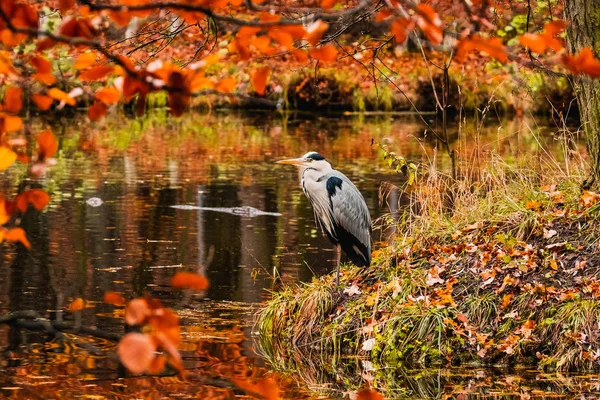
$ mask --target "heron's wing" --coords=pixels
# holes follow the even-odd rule
[[[370,263],[372,225],[369,211],[362,195],[353,183],[344,175],[335,170],[327,179],[327,190],[337,238],[344,250],[357,265],[369,265]]]

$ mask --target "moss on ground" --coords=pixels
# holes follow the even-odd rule
[[[316,357],[339,359],[347,355],[363,357],[375,365],[433,366],[458,365],[526,365],[548,370],[596,369],[600,367],[600,256],[598,246],[598,204],[590,206],[596,199],[566,195],[569,185],[563,194],[553,187],[536,191],[538,201],[527,195],[514,201],[517,210],[496,220],[491,219],[427,234],[412,240],[402,240],[374,253],[373,264],[367,270],[348,265],[343,267],[342,288],[335,288],[333,275],[316,278],[310,283],[278,292],[258,315],[259,350],[276,365],[283,366],[292,358],[301,361]]]

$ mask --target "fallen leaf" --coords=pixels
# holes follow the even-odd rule
[[[343,293],[348,295],[350,297],[361,293],[361,292],[358,286],[354,284],[351,287],[344,289]]]
[[[365,351],[372,351],[372,350],[376,343],[376,339],[375,338],[371,338],[369,339],[364,341],[362,346],[362,350]]]

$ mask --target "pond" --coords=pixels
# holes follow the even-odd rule
[[[331,369],[312,366],[303,371],[276,373],[253,349],[253,323],[255,310],[281,285],[298,284],[333,270],[335,254],[332,247],[317,229],[310,205],[299,187],[298,174],[292,167],[275,165],[273,161],[317,150],[352,180],[362,192],[374,219],[390,214],[396,193],[382,202],[379,188],[384,181],[401,186],[406,178],[394,172],[383,159],[378,143],[383,142],[407,159],[449,172],[451,163],[441,148],[438,152],[430,132],[418,118],[408,115],[340,115],[334,117],[228,113],[190,114],[176,120],[159,110],[140,120],[116,114],[98,123],[90,123],[84,116],[62,117],[56,120],[32,120],[32,131],[49,126],[59,139],[60,149],[56,164],[40,180],[28,181],[26,167],[17,165],[0,175],[0,186],[7,197],[14,197],[23,186],[43,187],[52,197],[44,213],[28,212],[21,222],[33,247],[29,250],[9,243],[0,247],[1,261],[0,306],[4,315],[27,309],[43,317],[117,334],[124,334],[123,310],[101,302],[107,291],[121,292],[128,298],[147,295],[176,310],[181,319],[183,343],[180,348],[187,374],[185,379],[175,376],[136,377],[125,373],[115,358],[115,343],[86,334],[67,334],[60,340],[46,332],[0,324],[0,345],[4,350],[0,358],[0,393],[7,397],[34,398],[189,398],[228,398],[249,393],[241,389],[239,379],[265,386],[277,384],[286,398],[345,397],[370,374],[391,374],[398,383],[398,397],[438,397],[444,394],[465,396],[586,392],[598,390],[598,378],[483,369],[399,370],[372,371],[359,360],[350,360],[348,369],[332,374]],[[475,134],[474,123],[462,128],[469,139],[455,143],[463,154],[480,154],[468,161],[475,162],[489,154],[499,154],[515,166],[532,166],[532,157],[551,152],[559,162],[566,150],[563,138],[554,134],[557,129],[540,128],[528,120],[496,121]],[[196,271],[207,275],[211,286],[203,293],[173,292],[168,282],[176,271]],[[82,312],[68,312],[69,305],[76,297],[87,301]],[[385,243],[391,229],[375,230],[375,246]],[[254,216],[248,207],[265,212]],[[459,127],[449,129],[455,135]]]

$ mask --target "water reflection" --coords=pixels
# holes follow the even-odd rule
[[[299,188],[297,171],[272,165],[274,160],[318,150],[360,187],[374,219],[389,211],[379,203],[378,192],[381,181],[401,182],[402,178],[387,167],[371,142],[388,139],[396,151],[417,162],[433,162],[447,171],[448,161],[423,134],[423,129],[416,119],[386,116],[376,119],[345,117],[337,119],[284,119],[277,117],[202,116],[190,115],[176,121],[159,112],[139,122],[116,116],[94,125],[83,121],[36,121],[33,125],[55,124],[54,131],[61,132],[59,161],[40,183],[23,180],[23,171],[16,168],[1,176],[0,183],[5,193],[14,194],[24,185],[42,185],[51,195],[51,204],[45,213],[27,213],[22,223],[32,244],[31,251],[11,244],[0,247],[1,266],[0,303],[3,313],[31,309],[54,321],[74,319],[65,309],[73,298],[82,297],[92,305],[82,311],[82,324],[113,332],[123,333],[122,317],[113,307],[100,302],[105,291],[118,291],[132,297],[147,294],[163,300],[166,306],[177,308],[185,325],[183,350],[187,368],[195,372],[197,385],[218,387],[216,378],[266,373],[251,349],[252,312],[256,304],[266,299],[277,275],[286,283],[307,281],[334,268],[334,249],[317,230],[311,207]],[[53,337],[19,328],[0,326],[0,343],[5,350],[1,383],[5,395],[39,383],[55,389],[62,379],[86,379],[109,393],[130,393],[143,387],[153,387],[153,394],[170,390],[168,384],[149,377],[120,382],[116,360],[108,357],[93,357],[76,345],[85,339],[71,338],[76,347],[57,346]],[[175,270],[203,271],[212,283],[204,296],[170,292],[169,281]],[[495,126],[486,143],[508,155],[539,145],[539,139],[510,134],[500,139]],[[251,207],[282,216],[264,215],[253,217],[206,210],[205,208]],[[63,390],[66,397],[84,393],[85,384],[73,384]],[[507,133],[529,131],[526,125],[508,125]],[[96,348],[114,350],[112,342],[96,341]],[[202,209],[176,209],[175,205],[191,205]],[[300,395],[290,382],[287,391]],[[561,148],[553,148],[560,160]],[[223,392],[234,390],[224,384]],[[26,396],[37,397],[25,390]]]

